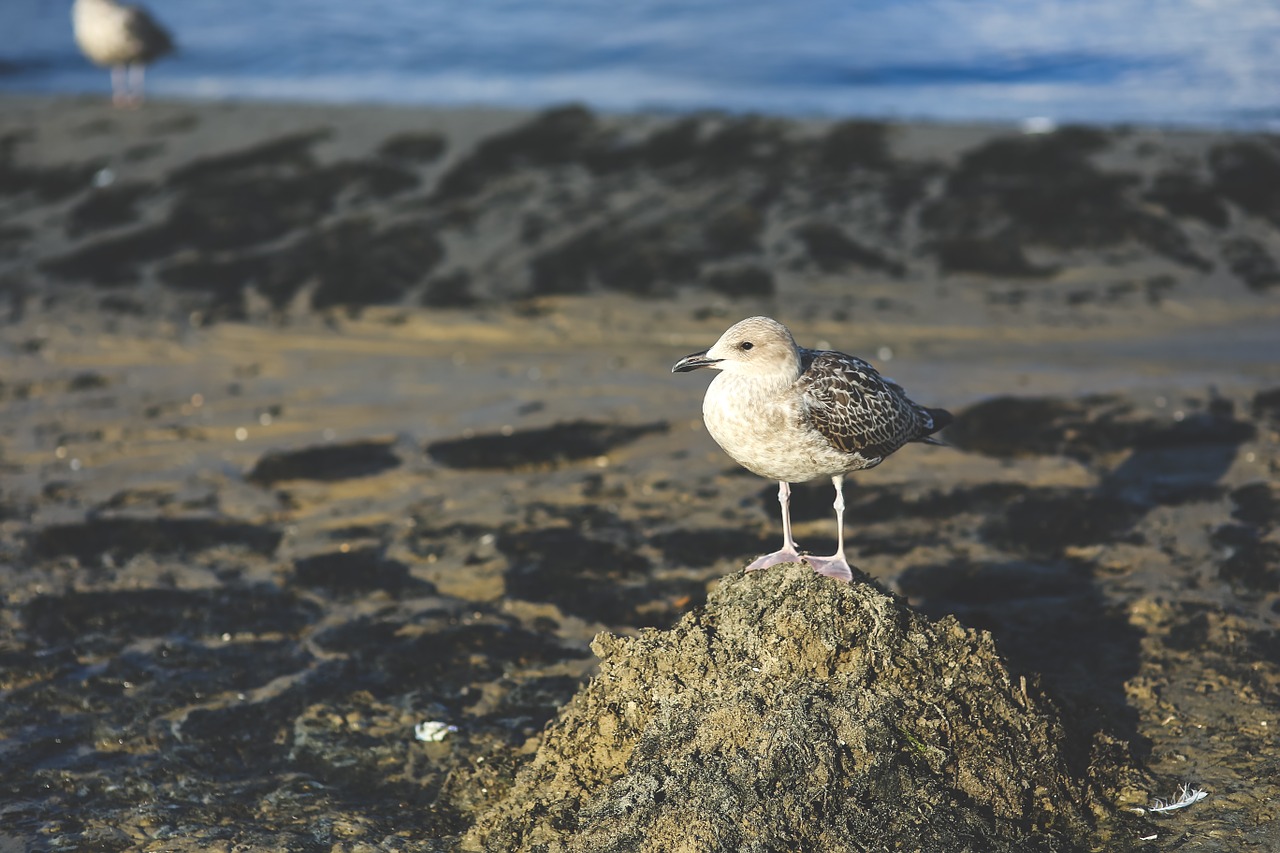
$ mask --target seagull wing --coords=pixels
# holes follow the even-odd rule
[[[174,45],[171,35],[162,25],[157,22],[145,8],[138,6],[125,6],[126,15],[125,20],[126,26],[131,37],[141,48],[140,61],[150,62],[173,51]]]
[[[839,352],[802,350],[802,374],[797,382],[802,393],[803,415],[811,427],[823,435],[835,447],[844,452],[860,456],[872,467],[904,444],[927,432],[932,424],[924,410],[907,398],[901,386],[881,376],[873,366],[863,360]]]

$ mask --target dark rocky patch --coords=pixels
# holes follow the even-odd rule
[[[1280,387],[1256,392],[1252,401],[1251,410],[1254,417],[1259,419],[1264,418],[1274,421],[1280,421]]]
[[[124,160],[128,162],[141,162],[156,157],[165,151],[167,146],[162,142],[147,142],[132,146],[124,150],[123,155]]]
[[[469,272],[464,269],[460,269],[428,280],[424,288],[421,301],[423,305],[436,308],[464,308],[474,306],[481,301],[471,290],[472,278]]]
[[[166,221],[84,247],[44,262],[43,268],[56,276],[110,286],[137,280],[140,264],[173,256],[185,248],[204,253],[247,249],[299,231],[306,233],[335,209],[339,197],[384,199],[418,186],[417,174],[387,161],[347,161],[319,167],[309,148],[325,134],[304,132],[239,151],[196,160],[170,174],[167,184],[177,192]],[[261,255],[244,254],[231,258],[199,256],[170,264],[161,278],[176,288],[213,291],[216,304],[233,304],[244,286],[255,284],[279,305],[284,303],[313,275],[321,279],[316,298],[323,306],[346,301],[363,304],[393,300],[438,261],[442,250],[431,231],[408,224],[392,225],[375,233],[367,221],[350,220],[313,234],[283,249]],[[149,186],[110,195],[105,191],[87,201],[81,217],[112,217]]]
[[[847,235],[840,227],[828,222],[811,221],[796,227],[795,233],[805,246],[811,259],[825,272],[840,272],[851,266],[886,272],[900,277],[905,271],[903,265],[866,246],[859,243]]]
[[[1035,265],[1027,257],[1020,242],[1015,235],[1006,230],[990,236],[965,236],[941,238],[932,243],[933,250],[937,257],[940,270],[945,274],[963,274],[967,273],[1010,278],[1037,278],[1051,276],[1056,272],[1056,267]]]
[[[237,151],[198,158],[173,171],[169,176],[169,182],[172,186],[179,187],[223,177],[230,174],[253,170],[288,168],[303,170],[316,166],[312,149],[315,144],[330,137],[331,131],[322,129],[295,133],[253,145]]]
[[[1184,266],[1203,272],[1210,272],[1213,268],[1213,263],[1195,252],[1187,236],[1176,223],[1171,220],[1142,212],[1134,212],[1130,219],[1130,235],[1157,253]]]
[[[583,160],[596,145],[600,130],[594,115],[582,106],[568,106],[545,111],[521,126],[488,138],[477,145],[474,151],[460,160],[442,176],[436,188],[437,198],[451,200],[473,195],[491,182],[501,178],[521,167],[534,166],[543,167],[567,164]]]
[[[193,186],[175,200],[168,223],[172,243],[208,250],[222,250],[250,246],[282,237],[297,229],[308,228],[333,211],[336,197],[346,184],[337,173],[309,169],[293,173],[268,172],[220,175]]]
[[[773,295],[776,288],[774,277],[768,269],[754,264],[716,269],[703,274],[703,282],[710,291],[734,298],[764,297]]]
[[[365,641],[352,648],[347,659],[340,665],[341,675],[349,680],[349,690],[368,690],[374,697],[387,698],[415,690],[457,712],[469,707],[481,698],[469,688],[477,682],[495,679],[506,669],[582,658],[586,652],[565,647],[552,638],[489,619],[471,625],[434,619],[428,630],[398,630],[391,639],[376,643]]]
[[[1228,401],[1218,407],[1188,415],[1180,423],[1134,417],[1130,408],[1113,397],[1095,396],[1072,401],[1049,398],[999,397],[976,404],[958,413],[955,421],[946,431],[947,440],[961,449],[1003,458],[1062,454],[1087,461],[1101,454],[1129,448],[1151,450],[1221,445],[1234,447],[1256,436],[1256,426],[1235,418]]]
[[[1068,547],[1133,540],[1132,526],[1146,514],[1147,509],[1117,497],[1069,489],[1037,489],[1012,502],[1001,516],[993,518],[982,525],[980,533],[988,543],[1008,551],[1044,558],[1060,557]]]
[[[1015,601],[1020,603],[1037,599],[1047,600],[1090,593],[1091,577],[1066,562],[1037,563],[1021,562],[984,563],[960,559],[939,565],[911,567],[901,573],[897,580],[898,589],[914,599],[927,599],[972,607],[995,607]]]
[[[166,285],[180,292],[191,291],[206,293],[211,299],[210,313],[216,316],[239,319],[244,316],[243,293],[246,287],[253,286],[272,299],[274,304],[283,305],[308,277],[308,270],[296,261],[293,253],[282,252],[263,255],[242,255],[224,259],[201,253],[167,264],[159,270],[159,278]]]
[[[635,425],[621,425],[579,420],[547,427],[515,431],[508,435],[494,433],[465,438],[444,440],[431,443],[424,449],[433,460],[448,467],[474,469],[518,469],[532,466],[555,465],[599,456],[651,433],[666,431],[670,426],[665,422]]]
[[[287,745],[293,722],[305,706],[306,697],[304,691],[295,689],[269,699],[210,708],[195,707],[182,719],[178,730],[181,754],[188,772],[232,776],[247,775],[251,768],[257,768],[255,776],[280,767],[287,755]]]
[[[165,554],[181,554],[225,546],[243,548],[265,556],[274,553],[282,535],[278,529],[249,523],[210,518],[172,518],[92,517],[83,522],[49,525],[33,532],[27,544],[33,556],[40,559],[69,556],[97,566],[105,556],[118,562],[142,553]]]
[[[1023,257],[1023,247],[1032,245],[1061,250],[1106,248],[1134,239],[1180,263],[1203,269],[1207,263],[1196,255],[1175,223],[1147,212],[1129,198],[1129,190],[1141,182],[1137,174],[1104,172],[1092,165],[1091,156],[1107,148],[1111,141],[1104,132],[1082,128],[1066,128],[1046,135],[996,138],[965,154],[947,178],[943,196],[922,208],[920,219],[945,270],[1004,275],[1038,275]]]
[[[1280,285],[1280,265],[1261,243],[1249,237],[1238,236],[1225,241],[1222,246],[1221,253],[1223,260],[1234,275],[1253,291],[1263,292]]]
[[[432,131],[423,132],[404,132],[389,137],[378,147],[377,152],[380,157],[416,163],[431,163],[441,158],[447,149],[447,141],[443,135]]]
[[[1027,493],[1029,487],[1008,483],[986,483],[944,491],[933,491],[912,499],[907,498],[898,487],[872,487],[846,482],[845,489],[847,521],[859,523],[877,523],[916,519],[941,520],[967,513],[985,515],[997,512],[1015,498]],[[830,483],[794,484],[790,502],[792,519],[796,522],[831,520],[834,526],[834,491]],[[765,487],[757,494],[760,508],[772,518],[778,518],[777,487]]]
[[[1225,228],[1229,222],[1229,212],[1215,188],[1207,184],[1194,174],[1183,172],[1163,172],[1155,176],[1151,187],[1145,194],[1146,200],[1158,204],[1174,216],[1197,219],[1214,228]]]
[[[269,486],[282,481],[302,479],[330,482],[377,475],[400,466],[401,460],[392,449],[392,443],[385,441],[367,440],[313,446],[291,451],[274,451],[263,455],[246,476],[247,480],[263,486]]]
[[[13,256],[19,248],[31,238],[34,233],[32,229],[26,226],[9,224],[0,224],[0,257]]]
[[[396,560],[387,558],[380,548],[370,547],[324,553],[294,560],[294,583],[302,587],[323,589],[337,594],[351,594],[380,590],[399,596],[409,593],[416,595],[434,595],[436,591],[431,583],[413,578],[407,565]]]
[[[532,295],[585,293],[596,287],[618,292],[649,296],[673,292],[674,284],[691,281],[695,277],[698,267],[697,258],[705,253],[700,243],[702,235],[686,223],[675,220],[631,229],[603,227],[589,229],[535,256],[530,263],[530,290]]]
[[[1068,423],[1078,423],[1084,415],[1083,407],[1076,403],[1050,398],[997,397],[971,406],[958,413],[954,423],[947,429],[947,440],[960,449],[992,456],[1011,457],[1034,455],[1051,455],[1064,452]]]
[[[1280,497],[1270,484],[1263,482],[1254,482],[1238,488],[1231,492],[1230,498],[1234,506],[1231,517],[1245,523],[1269,530],[1280,525]]]
[[[820,170],[827,172],[846,172],[860,169],[881,170],[893,165],[889,142],[889,127],[885,123],[855,119],[836,123],[825,135],[818,146],[817,161]]]
[[[1249,525],[1225,524],[1214,529],[1210,535],[1210,541],[1216,547],[1228,550],[1252,546],[1259,541],[1259,533],[1256,527]]]
[[[713,124],[710,133],[705,135],[696,153],[694,161],[700,175],[724,174],[749,169],[760,169],[769,177],[777,177],[795,150],[788,136],[787,123],[774,118],[748,115],[739,117],[726,117]]]
[[[150,718],[180,710],[199,697],[215,697],[222,693],[251,691],[275,679],[306,671],[313,661],[311,654],[292,640],[243,640],[232,643],[213,636],[204,641],[185,635],[176,623],[160,643],[139,643],[113,655],[102,668],[70,670],[53,679],[43,680],[11,697],[14,704],[42,706],[52,712],[71,718],[87,711],[95,715],[97,726],[110,726],[121,737],[147,737]],[[108,648],[113,638],[92,634],[75,644],[81,650],[96,646],[98,651]]]
[[[29,194],[47,202],[59,201],[91,187],[93,177],[104,165],[98,161],[47,167],[21,166],[16,163],[16,147],[27,139],[15,133],[0,138],[0,195],[17,196]]]
[[[45,260],[40,265],[41,269],[59,278],[86,281],[102,287],[115,287],[136,283],[138,276],[138,265],[166,256],[175,249],[175,235],[166,224],[137,229],[120,236],[93,241],[71,252]]]
[[[1280,591],[1280,546],[1272,542],[1259,541],[1240,546],[1220,564],[1218,573],[1219,577],[1250,593],[1259,593]]]
[[[67,389],[73,392],[96,390],[106,387],[111,383],[106,377],[94,371],[84,371],[73,376],[68,382]]]
[[[686,117],[655,129],[651,134],[640,146],[640,158],[643,163],[655,168],[665,169],[687,163],[696,157],[703,134],[703,121],[695,117]]]
[[[443,258],[443,248],[433,232],[420,222],[405,222],[376,231],[369,221],[349,220],[323,232],[300,249],[301,253],[311,259],[320,283],[312,297],[313,306],[321,308],[339,304],[364,305],[394,302],[422,280]],[[282,294],[275,294],[277,301]]]
[[[765,223],[764,217],[758,208],[747,203],[731,206],[711,214],[704,229],[703,239],[711,257],[721,257],[754,252],[760,250],[760,242]]]
[[[1272,140],[1261,139],[1242,139],[1217,145],[1210,152],[1208,158],[1217,189],[1225,197],[1250,214],[1267,220],[1276,225],[1280,225],[1280,151]]]
[[[72,237],[78,237],[86,233],[106,228],[117,227],[137,221],[139,214],[137,208],[139,202],[155,192],[155,187],[151,183],[136,181],[124,181],[106,187],[94,189],[69,211],[66,227],[67,234]]]
[[[749,559],[775,550],[780,546],[781,534],[776,537],[755,534],[744,529],[727,527],[712,529],[682,529],[659,534],[650,539],[651,544],[661,550],[665,559],[681,565],[697,567],[707,566],[726,558],[738,558]]]
[[[1226,400],[1211,400],[1207,411],[1193,413],[1171,424],[1151,421],[1139,422],[1132,426],[1129,441],[1136,449],[1195,448],[1215,445],[1236,446],[1257,437],[1257,429],[1252,423],[1235,418],[1233,404]]]
[[[691,595],[701,587],[691,583],[677,591],[656,583],[649,577],[650,563],[629,544],[620,545],[586,536],[569,528],[545,528],[531,531],[499,534],[496,547],[508,558],[510,565],[505,575],[507,593],[517,598],[554,603],[565,613],[606,624],[651,625],[656,623],[643,606],[661,601],[664,595]],[[660,616],[672,617],[669,605]]]
[[[27,634],[46,644],[76,643],[121,644],[134,638],[179,635],[190,637],[216,637],[228,633],[295,633],[318,618],[319,607],[271,586],[206,590],[147,589],[140,590],[71,592],[64,595],[42,595],[25,604],[21,614]]]

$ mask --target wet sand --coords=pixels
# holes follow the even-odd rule
[[[93,101],[5,98],[0,109],[0,349],[0,555],[6,607],[0,613],[2,847],[17,849],[451,849],[507,792],[540,745],[543,729],[595,670],[594,635],[670,627],[755,554],[777,546],[776,488],[736,469],[703,431],[698,414],[706,377],[669,375],[670,364],[750,313],[778,316],[809,346],[820,342],[872,359],[921,401],[957,412],[951,449],[911,447],[847,485],[849,543],[858,567],[926,615],[991,632],[1012,673],[1030,678],[1073,728],[1106,736],[1134,778],[1111,788],[1115,815],[1190,782],[1210,792],[1206,801],[1143,825],[1158,850],[1272,850],[1277,844],[1280,567],[1280,266],[1280,147],[1272,137],[1084,128],[1026,137],[1001,128],[598,116],[573,108],[543,114],[156,102],[129,113]],[[817,554],[834,545],[829,484],[796,489],[796,539]],[[441,742],[415,741],[412,726],[429,719],[458,727]]]

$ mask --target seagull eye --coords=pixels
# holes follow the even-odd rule
[[[751,341],[745,341],[740,344],[739,347],[741,350],[746,351],[753,349],[754,345]]]

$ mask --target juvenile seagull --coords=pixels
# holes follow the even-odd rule
[[[146,65],[171,52],[174,46],[170,35],[145,9],[111,0],[75,0],[72,9],[72,20],[75,39],[83,53],[95,64],[110,68],[114,102],[118,107],[135,105],[142,100]]]
[[[907,442],[942,443],[929,437],[953,421],[946,410],[922,407],[908,398],[900,386],[879,374],[868,362],[843,353],[799,348],[787,327],[765,316],[747,318],[728,329],[710,349],[684,357],[671,368],[673,373],[711,367],[720,371],[709,386],[703,402],[703,419],[712,437],[739,464],[758,475],[779,481],[784,547],[747,565],[748,572],[781,563],[807,561],[818,573],[849,582],[853,578],[844,552],[842,484],[847,473],[874,467]],[[836,493],[834,505],[838,528],[838,548],[831,557],[800,556],[792,536],[789,508],[790,484],[821,478],[831,477]]]

